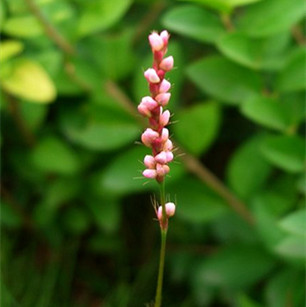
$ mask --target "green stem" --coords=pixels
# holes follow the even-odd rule
[[[158,275],[157,286],[155,302],[155,307],[159,307],[161,306],[162,298],[162,287],[163,281],[164,267],[165,259],[166,245],[166,241],[168,225],[168,219],[166,215],[165,204],[165,181],[163,180],[160,184],[160,199],[162,207],[162,220],[160,224],[161,232],[161,241],[160,258]]]
[[[159,307],[161,306],[162,296],[162,289],[163,279],[164,267],[165,257],[166,245],[167,229],[162,229],[161,227],[161,242],[160,259],[158,277],[157,286],[155,302],[155,307]]]

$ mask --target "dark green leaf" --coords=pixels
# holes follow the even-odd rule
[[[225,287],[231,289],[239,289],[247,287],[266,277],[268,273],[274,266],[273,258],[262,250],[257,246],[245,246],[237,245],[220,251],[203,262],[198,266],[194,277],[201,283],[214,286]]]
[[[78,30],[79,35],[83,37],[88,34],[103,30],[111,26],[119,20],[123,16],[130,6],[132,2],[131,0],[111,0],[113,1],[105,0],[92,0],[81,4],[83,4],[83,9],[81,13]]]
[[[305,237],[301,236],[293,235],[285,237],[275,248],[275,251],[282,256],[286,258],[293,259],[301,259],[305,260],[306,257],[305,252]]]
[[[235,192],[243,198],[247,198],[253,195],[263,188],[266,182],[271,171],[271,167],[265,160],[262,156],[259,149],[262,139],[261,137],[256,137],[251,139],[245,143],[235,152],[228,165],[227,175],[230,186]]]
[[[190,65],[187,69],[187,76],[202,90],[213,97],[232,104],[238,104],[248,99],[254,95],[260,92],[262,84],[259,75],[248,69],[240,66],[220,56],[210,56],[212,57],[207,57],[197,62]]]
[[[66,175],[72,175],[78,172],[80,166],[80,162],[78,156],[68,144],[57,138],[53,137],[49,137],[41,140],[39,144],[34,148],[30,156],[31,161],[35,167],[44,172],[51,173],[56,173]]]
[[[266,159],[271,163],[289,172],[295,173],[296,172],[302,172],[305,168],[305,141],[301,138],[297,136],[270,136],[265,139],[262,144],[261,150]]]
[[[284,131],[288,130],[289,124],[289,120],[286,108],[283,106],[285,105],[273,98],[266,97],[260,96],[254,96],[249,100],[242,104],[241,109],[242,114],[257,123],[266,127],[277,130]]]
[[[305,227],[306,219],[306,209],[301,209],[292,213],[291,213],[285,217],[280,221],[280,227],[286,231],[287,231],[293,234],[304,236],[306,236],[306,231]]]
[[[170,192],[170,195],[175,195],[177,202],[177,208],[176,213],[178,217],[189,222],[194,223],[203,223],[208,222],[224,214],[227,210],[226,203],[217,195],[205,185],[197,180],[188,177],[175,183],[175,185],[170,185],[167,191]]]
[[[292,92],[301,90],[306,89],[306,82],[305,61],[306,55],[305,48],[301,48],[296,50],[290,57],[285,66],[279,74],[278,79],[277,87],[280,92]]]
[[[266,39],[257,39],[251,38],[242,33],[235,32],[233,33],[229,33],[221,37],[217,45],[221,52],[232,60],[238,63],[253,69],[262,69],[273,70],[282,68],[284,64],[284,56],[283,54],[285,49],[288,45],[290,37],[288,32],[282,33]]]
[[[254,4],[247,7],[244,14],[242,14],[240,19],[238,22],[238,29],[247,33],[248,35],[256,37],[264,37],[272,35],[289,29],[300,20],[305,16],[305,6],[303,0],[265,0]]]
[[[218,16],[200,7],[192,5],[185,5],[183,6],[176,7],[168,12],[166,14],[163,18],[163,23],[166,28],[170,30],[189,37],[193,38],[202,42],[206,42],[211,43],[216,41],[225,31],[221,21]]]
[[[204,152],[211,144],[214,140],[217,134],[221,121],[221,115],[220,108],[218,104],[213,102],[207,102],[209,103],[195,105],[187,109],[187,108],[184,109],[176,115],[174,119],[179,122],[173,126],[174,135],[179,142],[188,151],[193,154],[198,155]]]

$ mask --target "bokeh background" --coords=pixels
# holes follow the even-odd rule
[[[166,261],[163,306],[302,307],[305,299],[304,265],[305,261],[305,91],[305,2],[301,0],[193,0],[186,1],[116,0],[0,0],[1,43],[0,47],[1,121],[2,126],[1,227],[1,306],[41,307],[64,306],[143,306],[154,299],[159,251],[159,226],[155,219],[151,199],[158,194],[158,184],[141,179],[142,158],[150,151],[138,143],[144,126],[135,109],[142,96],[149,94],[143,71],[151,65],[152,57],[147,37],[151,31],[167,29],[171,34],[168,54],[174,56],[176,68],[167,75],[173,86],[169,107],[174,115],[169,128],[178,148],[166,186],[167,192],[177,204],[177,212],[170,222]]]

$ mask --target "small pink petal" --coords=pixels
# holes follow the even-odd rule
[[[155,156],[155,161],[161,164],[165,164],[167,161],[167,156],[166,152],[163,151],[161,152]]]
[[[167,110],[161,114],[160,117],[159,121],[161,126],[166,126],[169,122],[170,116],[170,112]]]
[[[165,58],[164,58],[160,64],[160,68],[166,71],[170,71],[173,68],[174,62],[173,56],[169,56]]]
[[[144,159],[144,163],[146,167],[150,169],[154,169],[156,164],[156,162],[153,156],[150,155],[146,155]]]
[[[156,101],[162,106],[163,106],[167,105],[170,99],[171,93],[160,93],[162,94],[158,94],[155,98]]]
[[[153,169],[148,169],[144,170],[142,174],[143,174],[144,177],[152,179],[156,178],[157,174],[157,171]]]
[[[160,51],[164,46],[164,41],[162,37],[155,32],[151,33],[148,38],[152,49],[154,51]]]
[[[159,76],[158,76],[156,71],[152,68],[148,68],[144,73],[144,75],[148,82],[153,83],[159,83],[160,81],[160,80]]]
[[[174,203],[170,202],[169,202],[165,204],[166,213],[168,217],[172,217],[175,213],[176,207]]]
[[[171,87],[171,83],[168,80],[164,79],[163,80],[160,85],[159,90],[160,93],[164,93],[168,92]]]

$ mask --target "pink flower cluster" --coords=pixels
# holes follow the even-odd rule
[[[163,181],[165,176],[170,170],[168,163],[173,160],[173,152],[172,154],[173,145],[169,137],[169,130],[164,127],[168,125],[170,117],[170,113],[168,110],[164,110],[168,103],[171,95],[168,91],[170,90],[171,86],[170,82],[165,79],[165,73],[171,70],[174,62],[172,56],[164,57],[167,51],[169,35],[167,31],[162,31],[159,35],[156,31],[149,35],[149,40],[153,55],[153,67],[148,69],[143,73],[148,82],[151,96],[144,96],[138,106],[138,110],[141,115],[148,118],[150,127],[145,130],[141,137],[141,139],[144,145],[152,149],[152,155],[146,155],[144,159],[144,163],[147,168],[143,171],[143,175],[147,178],[151,178],[155,179],[159,182]]]

